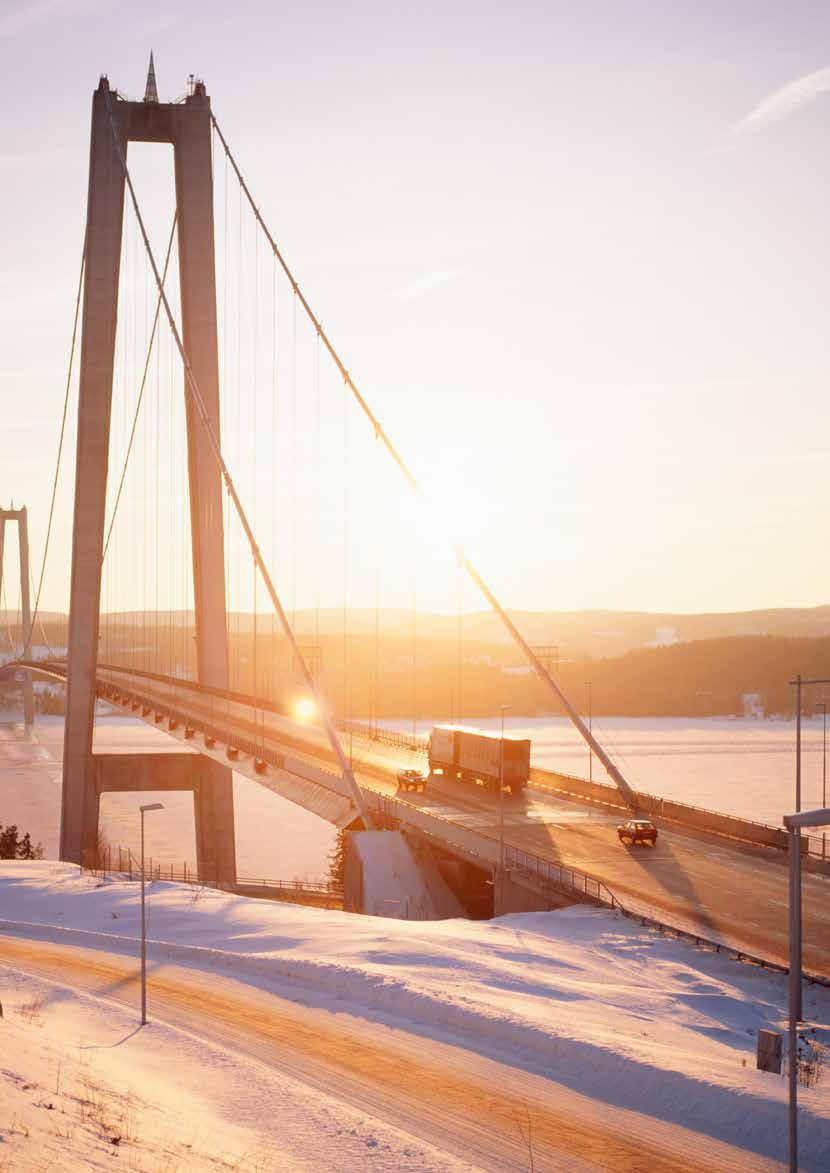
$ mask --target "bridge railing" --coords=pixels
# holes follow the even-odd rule
[[[407,734],[397,731],[380,728],[367,722],[350,720],[338,722],[338,728],[345,732],[354,732],[367,739],[401,749],[424,754],[429,753],[429,735]]]
[[[542,887],[549,886],[614,909],[623,907],[619,901],[603,881],[580,870],[548,860],[512,846],[505,844],[505,863],[508,868],[522,872],[531,877]]]
[[[229,885],[183,860],[181,866],[174,863],[163,863],[150,856],[145,862],[145,879],[149,881],[165,881],[219,889],[254,888],[301,896],[329,897],[335,900],[342,900],[343,892],[342,886],[321,880],[279,879],[237,875],[235,884]],[[82,871],[103,877],[119,875],[133,881],[141,878],[141,864],[130,848],[103,844],[96,849],[86,852],[81,867]]]

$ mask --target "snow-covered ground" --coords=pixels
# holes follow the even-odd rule
[[[592,730],[634,788],[694,805],[779,826],[783,814],[794,810],[795,762],[795,722],[781,719],[723,718],[635,718],[594,716]],[[509,734],[532,739],[532,763],[539,766],[585,777],[589,774],[588,749],[567,718],[531,718],[508,715],[505,726]],[[811,717],[803,721],[803,806],[821,806],[823,758],[821,717]],[[494,731],[499,720],[471,718],[465,723]],[[604,771],[595,757],[592,772],[595,780],[608,781]],[[411,722],[382,722],[385,726],[411,732]],[[428,732],[434,722],[425,720],[418,723],[418,732]],[[828,792],[830,796],[830,763],[828,759]]]
[[[546,1077],[611,1106],[636,1110],[782,1161],[786,1152],[786,1080],[754,1069],[756,1038],[760,1027],[784,1028],[786,979],[655,934],[613,913],[577,907],[559,912],[515,915],[488,922],[409,922],[363,917],[253,900],[207,891],[199,895],[178,885],[155,884],[150,901],[150,958],[209,970],[312,1005],[334,1007],[455,1044]],[[82,877],[70,865],[0,863],[0,930],[135,955],[138,924],[137,885]],[[801,1090],[800,1130],[804,1169],[830,1168],[830,1072],[821,1084]],[[806,988],[805,1015],[830,1039],[830,990]]]
[[[0,1064],[0,1168],[22,1173],[50,1170],[113,1170],[114,1164],[149,1173],[165,1170],[234,1170],[245,1173],[279,1169],[290,1173],[329,1169],[375,1170],[379,1173],[463,1170],[467,1168],[316,1089],[314,1095],[298,1080],[175,1027],[154,1021],[146,1030],[137,1030],[135,1014],[112,1002],[78,993],[65,986],[4,967],[0,972],[3,1012],[0,1028],[3,1060]]]

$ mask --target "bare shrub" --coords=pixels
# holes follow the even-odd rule
[[[807,1039],[802,1036],[798,1041],[798,1082],[800,1086],[807,1088],[817,1087],[822,1078],[824,1065],[826,1061],[828,1048],[815,1039]]]
[[[38,995],[32,997],[29,1001],[21,1004],[17,1009],[17,1013],[30,1023],[39,1023],[41,1018],[41,1014],[46,1003],[46,999],[45,995]]]

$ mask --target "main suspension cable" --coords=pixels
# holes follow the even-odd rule
[[[418,481],[359,390],[303,293],[259,210],[215,116],[211,110],[212,123],[256,219],[263,231],[292,289],[342,377],[381,442],[413,491],[420,496],[421,491]],[[518,630],[509,615],[470,560],[459,542],[452,541],[457,559],[499,618],[513,640],[519,646],[538,677],[555,695],[582,737],[597,755],[609,775],[628,799],[632,796],[631,788],[622,774],[596,739],[553,677]]]
[[[200,391],[169,303],[141,213],[124,153],[115,125],[109,88],[105,90],[107,108],[115,149],[125,180],[147,254],[173,337],[183,365],[185,380],[215,459],[271,601],[293,653],[302,670],[306,685],[314,699],[325,731],[364,827],[369,830],[371,822],[364,798],[344,751],[324,697],[317,685],[300,649],[256,540],[246,513],[225,460],[213,425]]]

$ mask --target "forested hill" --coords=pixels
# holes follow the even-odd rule
[[[799,672],[806,677],[830,677],[830,637],[810,638],[790,638],[775,636],[742,636],[720,639],[694,640],[665,647],[636,649],[619,656],[562,664],[559,679],[574,698],[583,696],[585,679],[591,679],[594,711],[608,714],[633,715],[722,715],[743,712],[742,694],[761,692],[767,713],[791,714],[794,710],[794,688],[788,684]],[[811,707],[824,695],[819,687],[805,692],[805,703]]]

